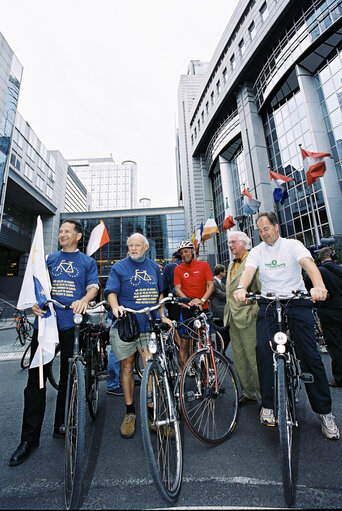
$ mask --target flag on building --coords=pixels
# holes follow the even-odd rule
[[[311,152],[301,148],[302,155],[304,168],[306,175],[308,186],[310,186],[316,182],[318,178],[323,176],[327,168],[332,162],[330,153],[317,153]]]
[[[192,237],[192,243],[195,244],[196,235],[195,230],[195,225],[194,227]]]
[[[110,241],[104,222],[101,220],[99,224],[93,229],[90,235],[88,243],[86,252],[89,257],[94,253],[101,247]]]
[[[47,300],[50,300],[50,292],[51,286],[46,264],[44,252],[43,229],[41,218],[38,215],[36,231],[33,240],[21,289],[17,305],[17,309],[22,310],[32,307],[34,304],[38,304],[41,309]],[[55,355],[55,347],[58,342],[58,333],[55,312],[52,305],[48,304],[48,312],[39,320],[38,337],[39,344],[42,349],[42,361],[43,365],[51,361]],[[39,350],[37,350],[30,366],[32,368],[39,366]]]
[[[245,188],[242,192],[244,196],[243,214],[246,216],[252,215],[258,212],[261,204],[261,202],[253,198],[251,193]]]
[[[203,223],[201,223],[200,227],[197,229],[195,238],[194,245],[197,257],[199,254],[199,248],[202,241]]]
[[[212,234],[219,233],[219,230],[212,213],[211,213],[210,217],[209,217],[204,226],[202,234],[202,243],[203,243],[208,239],[210,238]]]
[[[223,231],[231,229],[235,224],[233,217],[231,214],[228,202],[228,199],[226,198],[225,217],[222,229]]]
[[[272,171],[269,171],[271,180],[271,185],[273,189],[273,193],[274,201],[283,204],[288,197],[287,186],[286,188],[286,183],[294,179]]]

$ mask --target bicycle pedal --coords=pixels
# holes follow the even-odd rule
[[[305,383],[314,383],[314,376],[310,373],[302,373],[300,377],[301,380]]]

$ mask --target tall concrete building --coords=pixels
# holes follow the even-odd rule
[[[137,166],[135,162],[131,161],[125,161],[120,164],[115,163],[112,157],[107,158],[73,159],[67,161],[85,186],[90,197],[89,210],[96,211],[103,211],[127,209],[133,209],[137,207]]]
[[[342,0],[241,0],[225,30],[209,63],[198,68],[205,74],[198,74],[192,63],[187,74],[180,78],[178,97],[179,138],[178,142],[179,200],[184,204],[187,235],[213,212],[220,231],[224,220],[226,198],[239,226],[258,243],[254,217],[244,215],[242,190],[245,186],[261,204],[260,211],[275,211],[278,217],[282,236],[300,239],[308,247],[316,243],[318,238],[342,233],[342,97]],[[333,168],[311,186],[307,185],[299,144],[308,151],[331,153],[334,163]],[[229,259],[226,231],[205,243],[205,256],[215,262],[227,263]],[[295,179],[288,184],[289,197],[284,204],[274,203],[268,169]]]

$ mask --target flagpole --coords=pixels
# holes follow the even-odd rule
[[[39,361],[39,387],[41,390],[44,386],[43,366],[42,346],[38,339],[38,334],[37,336],[38,345]],[[38,316],[38,333],[39,335],[40,326],[40,322],[41,318],[42,317]]]
[[[102,245],[100,248],[100,302],[102,299]]]
[[[318,227],[314,210],[314,207],[312,197],[309,188],[309,184],[308,186],[308,193],[311,209],[311,213],[314,230],[316,241],[316,245],[319,245],[320,243],[320,239]],[[301,148],[302,144],[299,144],[300,151],[302,156]],[[303,182],[304,190],[305,192],[305,181]],[[304,168],[304,162],[303,164],[303,170]],[[305,195],[306,197],[306,192]]]

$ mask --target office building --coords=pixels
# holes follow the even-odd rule
[[[120,164],[115,163],[112,157],[106,158],[74,159],[68,160],[68,163],[85,186],[90,196],[90,202],[88,209],[92,211],[102,211],[128,209],[133,209],[137,207],[137,166],[135,162],[131,161],[125,161]]]
[[[199,74],[193,65],[180,80],[178,96],[179,114],[179,175],[178,196],[185,209],[185,225],[187,235],[213,212],[220,231],[224,220],[226,199],[238,225],[257,243],[258,239],[255,229],[255,216],[243,214],[243,189],[247,188],[255,199],[261,201],[260,211],[275,211],[278,217],[282,236],[301,240],[308,247],[317,243],[318,239],[332,235],[338,237],[342,232],[342,113],[342,4],[341,0],[241,0],[227,26],[209,63],[199,68],[205,74]],[[307,185],[299,144],[308,151],[331,153],[334,163],[329,171],[312,186]],[[226,231],[205,243],[205,255],[216,262],[227,263],[229,259]],[[274,202],[269,174],[269,170],[295,179],[288,184],[289,198],[282,204]]]

